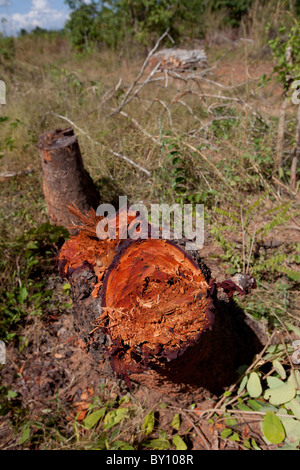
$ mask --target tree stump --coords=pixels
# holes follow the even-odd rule
[[[88,173],[84,168],[82,157],[77,138],[74,134],[73,129],[68,128],[63,130],[57,129],[51,131],[43,134],[39,137],[38,149],[41,160],[43,175],[43,189],[50,223],[54,225],[60,225],[70,229],[75,220],[67,208],[68,204],[76,205],[82,212],[98,206],[100,198],[98,191],[95,186],[93,181]]]
[[[255,280],[248,275],[238,275],[219,283],[212,279],[210,271],[197,252],[185,250],[184,240],[146,239],[132,238],[98,239],[96,228],[100,219],[93,210],[83,214],[70,206],[71,212],[81,220],[78,233],[70,238],[63,246],[58,258],[60,272],[71,284],[75,315],[75,324],[85,343],[86,350],[97,361],[99,372],[107,377],[120,377],[130,387],[135,383],[147,386],[169,396],[188,393],[199,396],[208,391],[216,395],[238,377],[238,367],[251,364],[255,354],[263,348],[266,338],[259,324],[243,313],[232,300],[234,291],[245,296],[255,285]],[[127,226],[122,226],[120,214],[116,216],[117,235],[126,229],[135,216],[128,213]]]

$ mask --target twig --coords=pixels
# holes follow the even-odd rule
[[[187,142],[183,141],[182,143],[187,147],[191,149],[194,153],[195,152],[203,158],[214,170],[217,175],[228,187],[231,191],[233,190],[229,187],[225,178],[216,166],[198,149]]]
[[[151,175],[150,171],[147,170],[126,156],[114,151],[103,144],[95,140],[86,132],[77,125],[75,123],[65,116],[55,113],[51,112],[53,115],[68,122],[69,123],[80,132],[86,136],[89,140],[93,141],[96,145],[100,145],[113,155],[126,161],[143,172],[148,176],[150,177]]]
[[[195,119],[202,124],[202,122],[194,113],[191,107],[186,103],[182,100],[178,100],[178,104],[179,103],[186,107],[190,113],[194,118]]]
[[[246,273],[249,273],[250,263],[253,250],[253,248],[255,240],[256,232],[256,227],[255,225],[254,232],[254,233],[252,237],[251,246],[249,252],[247,264]]]
[[[170,126],[172,127],[173,126],[172,121],[172,117],[169,108],[164,101],[156,97],[156,98],[153,99],[146,109],[148,111],[150,110],[154,102],[159,102],[164,108],[168,114]]]
[[[167,29],[164,34],[160,37],[153,48],[149,53],[145,60],[139,73],[127,91],[121,103],[117,109],[116,110],[115,109],[113,114],[117,114],[133,97],[147,81],[147,80],[141,84],[140,88],[129,98],[130,94],[142,76],[149,61],[152,56],[155,52],[159,46],[162,40],[167,36],[168,36],[169,29]],[[148,81],[158,69],[160,65],[160,61],[152,71],[148,77]]]
[[[264,353],[271,343],[272,340],[276,333],[276,331],[274,331],[268,340],[262,351],[258,354],[256,358],[253,362],[247,369],[244,373],[243,376],[247,375],[257,364],[261,359]],[[213,415],[217,408],[218,408],[223,404],[227,397],[223,396],[216,405],[216,406],[209,415],[207,419],[208,419]],[[241,379],[241,377],[229,388],[228,392],[232,392]],[[238,397],[234,397],[229,403],[224,405],[226,407],[230,403],[232,403]],[[221,408],[222,412],[224,413],[225,409]],[[231,410],[225,410],[229,411]]]
[[[156,144],[160,145],[159,141],[142,127],[135,119],[131,117],[126,113],[124,111],[120,111],[120,115],[121,115],[131,120],[134,125],[144,134],[149,138]]]
[[[186,418],[195,430],[197,434],[198,434],[207,450],[211,450],[211,447],[203,433],[200,428],[199,425],[197,427],[195,424],[185,412],[181,410]]]
[[[297,389],[300,390],[300,383],[299,385],[298,380],[295,372],[295,368],[293,363],[290,357],[290,356],[287,351],[286,345],[282,337],[281,333],[279,333],[279,336],[281,340],[281,342],[285,350],[286,355],[290,364],[294,380],[295,380],[296,386]]]
[[[186,412],[201,414],[202,415],[198,418],[202,418],[207,414],[205,413],[210,413],[208,417],[205,419],[209,419],[214,413],[219,413],[223,414],[225,411],[223,408],[213,408],[205,410],[202,411],[190,409],[183,410]],[[263,411],[265,412],[259,411],[241,410],[231,409],[227,409],[226,408],[226,413],[239,414],[244,415],[242,414],[251,415],[257,415],[262,416],[266,415],[268,411]],[[296,416],[294,415],[289,415],[278,413],[275,414],[279,417],[296,418]]]
[[[123,100],[120,106],[112,112],[112,116],[119,113],[123,108],[124,107],[137,95],[143,86],[150,82],[152,77],[157,71],[159,69],[160,63],[158,63],[151,72],[148,76],[146,80],[140,84],[140,85],[134,92],[131,96],[128,96],[126,101]]]
[[[0,180],[4,180],[8,178],[8,179],[13,177],[18,176],[27,175],[32,173],[36,170],[32,169],[27,169],[29,170],[15,171],[9,171],[2,173],[0,173]]]
[[[234,89],[238,87],[246,85],[258,79],[253,78],[249,80],[244,81],[234,85],[224,85],[220,83],[206,78],[203,78],[201,79],[209,83],[210,83],[215,86],[219,87],[223,89]]]

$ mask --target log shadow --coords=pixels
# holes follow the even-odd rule
[[[105,177],[95,180],[95,185],[98,190],[100,194],[100,203],[110,204],[114,206],[117,210],[119,203],[119,196],[123,195],[116,181],[106,177]]]
[[[232,301],[228,302],[222,301],[216,301],[215,320],[212,330],[204,333],[199,343],[186,351],[184,355],[160,367],[155,368],[156,372],[168,382],[178,385],[182,393],[204,389],[215,395],[219,395],[227,387],[233,384],[240,375],[239,369],[251,365],[255,356],[262,350],[268,339],[262,325],[247,314]]]
[[[263,325],[244,312],[233,300],[229,301],[214,299],[215,308],[214,313],[215,319],[212,329],[202,333],[199,342],[192,347],[186,350],[182,356],[170,361],[160,362],[150,360],[146,371],[139,373],[129,373],[130,381],[137,386],[145,386],[152,390],[156,390],[165,396],[185,396],[219,395],[239,378],[242,368],[251,365],[255,356],[262,350],[267,341],[267,334]],[[99,329],[95,334],[91,334],[93,323],[101,312],[101,296],[95,299],[90,295],[97,278],[92,269],[87,266],[85,270],[74,272],[71,279],[74,307],[74,326],[86,345],[86,352],[97,365],[99,376],[120,383],[120,379],[113,371],[111,365],[111,358],[106,352],[110,342],[108,337]]]

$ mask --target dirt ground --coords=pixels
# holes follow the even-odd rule
[[[119,390],[117,381],[109,381],[100,375],[95,362],[87,355],[82,346],[82,341],[74,327],[72,310],[68,310],[63,313],[52,314],[30,320],[26,326],[26,335],[29,339],[29,345],[21,353],[17,347],[9,345],[7,349],[7,362],[0,370],[2,384],[18,394],[18,406],[28,410],[28,419],[38,420],[44,409],[56,410],[58,400],[63,408],[66,416],[71,421],[80,413],[85,417],[87,406],[98,393],[102,393],[103,384],[107,385],[108,395],[113,396],[120,393],[128,393],[122,386]],[[208,394],[200,403],[196,403],[196,412],[190,414],[185,411],[191,403],[191,399],[176,400],[143,387],[135,386],[129,395],[132,402],[141,404],[145,410],[156,409],[159,403],[165,402],[169,406],[159,410],[159,426],[163,429],[167,429],[175,410],[182,413],[182,426],[189,430],[190,448],[196,450],[241,449],[239,443],[219,438],[222,425],[213,426],[201,417],[200,411],[213,408],[219,397]],[[257,77],[273,69],[271,64],[255,67],[229,63],[220,65],[214,72],[214,78],[220,83],[227,85],[241,83],[248,78]],[[224,279],[224,265],[220,268],[217,257],[222,250],[213,243],[208,235],[201,254],[212,271],[212,277],[218,280]],[[0,419],[0,449],[19,449],[18,438],[12,431],[9,423],[11,412]],[[272,235],[272,239],[284,243],[294,242],[299,235],[299,219],[295,227],[291,227]],[[240,421],[239,428],[243,431],[244,426],[246,436],[250,429],[251,435],[255,436],[261,448],[267,448],[261,437],[258,421],[249,422]],[[52,280],[52,287],[60,295],[62,281],[58,277]],[[271,113],[273,109],[266,102],[261,105]],[[276,94],[280,95],[280,90],[276,88]]]
[[[18,406],[27,411],[27,420],[37,421],[46,409],[56,411],[58,401],[64,412],[66,419],[66,425],[77,417],[79,422],[85,417],[88,405],[98,393],[103,395],[103,385],[106,386],[107,399],[127,393],[131,403],[138,404],[145,412],[151,409],[159,411],[159,429],[167,430],[171,433],[170,423],[175,412],[180,412],[182,421],[181,430],[186,430],[190,448],[194,450],[204,450],[241,449],[238,443],[220,438],[220,432],[225,427],[220,424],[214,427],[205,419],[201,419],[201,411],[213,408],[219,398],[208,392],[206,396],[202,394],[201,401],[195,403],[192,396],[178,396],[173,398],[147,387],[135,384],[130,393],[120,382],[109,380],[100,374],[95,361],[86,354],[82,341],[74,326],[72,309],[65,312],[46,314],[41,318],[34,319],[25,326],[26,335],[29,339],[29,345],[20,353],[17,347],[10,345],[7,349],[7,363],[1,369],[2,384],[18,394]],[[18,444],[18,436],[14,435],[9,423],[11,413],[0,419],[0,450],[23,448]],[[265,444],[259,436],[259,422],[247,422],[240,421],[239,430],[245,428],[245,432],[257,436],[257,440],[263,448]],[[202,254],[205,258],[218,253],[219,249],[210,242],[209,237]],[[220,279],[224,276],[216,262],[208,262],[213,277]],[[60,296],[62,280],[56,278],[51,281],[51,286]],[[196,411],[191,414],[187,410],[193,403]],[[159,408],[160,403],[166,403],[167,407]],[[141,410],[141,423],[143,418]]]

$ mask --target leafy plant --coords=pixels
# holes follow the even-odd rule
[[[53,291],[47,288],[47,270],[52,269],[58,247],[68,235],[67,230],[61,227],[51,226],[48,222],[28,231],[13,242],[14,256],[18,261],[18,273],[11,273],[12,277],[17,276],[11,284],[7,280],[1,289],[1,296],[0,311],[1,315],[0,324],[0,336],[2,340],[9,341],[15,337],[17,328],[20,324],[20,320],[26,318],[27,314],[34,315],[41,315],[43,310],[42,308],[52,297]],[[12,257],[12,252],[10,259],[2,259],[1,263],[2,269],[7,270],[11,269]],[[7,242],[2,241],[1,244],[4,250]]]
[[[284,273],[291,279],[298,280],[298,272],[288,268],[288,261],[292,259],[297,259],[295,255],[288,256],[285,252],[279,254],[278,250],[275,254],[269,256],[263,248],[266,237],[273,230],[286,223],[292,216],[291,207],[291,203],[283,203],[269,210],[265,210],[265,203],[269,193],[265,193],[253,203],[248,205],[244,203],[243,204],[233,203],[234,209],[228,211],[219,207],[215,207],[214,220],[211,231],[224,250],[224,254],[220,257],[225,261],[230,261],[230,265],[229,271],[232,275],[236,272],[246,272],[250,271],[255,277],[261,277],[278,273]],[[261,221],[258,226],[258,220]],[[230,240],[228,234],[230,234]]]
[[[273,56],[277,61],[277,65],[275,65],[274,70],[277,79],[284,87],[287,92],[292,82],[300,78],[300,26],[299,21],[295,20],[291,28],[288,29],[287,26],[281,26],[276,37],[274,39],[270,39],[268,43],[271,49]]]
[[[4,37],[2,33],[0,33],[0,58],[2,57],[3,59],[7,61],[9,60],[13,60],[15,55],[15,46],[13,37]]]
[[[264,441],[268,445],[272,444],[279,445],[285,449],[297,449],[300,444],[300,375],[299,370],[290,368],[290,355],[293,350],[291,345],[276,344],[267,347],[264,354],[250,366],[246,372],[240,377],[236,395],[232,395],[233,389],[224,393],[224,407],[225,427],[220,435],[224,439],[243,441],[246,448],[254,449],[260,449],[254,438],[243,439],[242,435],[233,429],[237,429],[239,412],[241,416],[261,416],[260,427]]]

